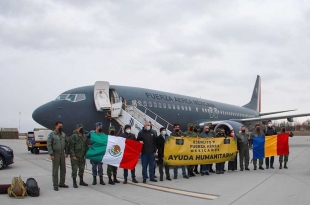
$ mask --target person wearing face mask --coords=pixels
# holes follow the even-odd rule
[[[180,125],[177,123],[176,122],[173,126],[174,131],[169,135],[172,137],[183,137],[183,133],[180,129]],[[182,170],[182,171],[183,178],[189,179],[189,177],[187,175],[186,170],[186,166],[181,166]],[[174,179],[177,179],[178,175],[178,168],[179,168],[178,166],[174,166]]]
[[[214,136],[212,132],[210,132],[210,128],[209,126],[205,126],[202,133],[198,136],[201,138],[214,138]],[[213,165],[211,164],[203,164],[205,165],[200,165],[202,169],[201,174],[201,176],[207,175],[211,175],[209,174],[210,168]]]
[[[253,138],[260,137],[265,137],[265,135],[263,131],[261,131],[260,126],[260,124],[256,124],[255,126],[255,130],[251,133],[250,138],[250,148],[248,149],[252,150],[253,142]],[[260,170],[264,170],[263,165],[263,159],[259,159],[259,168]],[[254,170],[257,170],[257,159],[253,159]]]
[[[154,182],[158,182],[157,181],[154,177],[154,167],[156,151],[156,136],[154,136],[154,132],[151,131],[151,127],[149,122],[145,122],[143,129],[138,134],[137,140],[141,142],[142,144],[143,142],[141,159],[142,163],[142,167],[143,183],[146,183],[147,175],[147,170],[149,167],[149,171],[150,181]]]
[[[137,141],[137,140],[134,134],[131,133],[131,126],[129,125],[125,125],[124,130],[125,132],[120,135],[120,137],[121,137],[132,140]],[[132,182],[134,183],[138,183],[138,181],[136,179],[135,173],[135,169],[133,170],[131,170],[131,174]],[[127,184],[128,173],[128,169],[124,169],[124,180],[123,184]]]
[[[107,166],[107,170],[108,180],[109,178],[108,184],[113,185],[117,184],[115,183],[119,183],[121,182],[117,180],[117,167],[110,165]],[[109,135],[114,136],[115,136],[115,130],[114,126],[110,126],[109,129]],[[113,174],[113,178],[112,180],[112,176]]]
[[[68,141],[67,141],[65,133],[62,132],[63,126],[61,122],[56,122],[55,125],[55,130],[48,135],[47,144],[48,152],[52,161],[52,179],[53,183],[54,191],[59,191],[58,187],[65,188],[70,187],[65,184],[66,166],[65,158],[67,158],[69,153],[68,150]],[[60,168],[60,182],[58,179],[58,174]]]
[[[229,172],[233,171],[237,171],[237,153],[236,156],[229,161],[228,164],[228,170]],[[238,137],[235,135],[235,131],[233,130],[231,130],[230,133],[231,134],[227,137],[232,138],[231,141],[233,140],[237,142],[236,138]]]
[[[158,153],[158,162],[160,177],[160,181],[163,181],[163,169],[165,169],[166,180],[171,181],[169,169],[169,167],[168,165],[164,165],[164,148],[166,140],[168,136],[166,130],[167,129],[163,127],[159,129],[161,134],[157,137],[156,141]]]
[[[78,188],[76,180],[77,174],[78,169],[79,171],[80,185],[83,186],[89,186],[83,180],[84,171],[86,159],[85,158],[86,153],[88,149],[87,139],[85,135],[84,134],[83,126],[82,124],[78,124],[76,130],[74,130],[73,134],[70,138],[69,143],[69,150],[71,161],[73,185],[74,188]]]
[[[194,131],[194,124],[190,123],[187,126],[187,131],[183,133],[184,137],[195,138],[199,137],[197,136],[199,135],[195,132]],[[188,167],[187,165],[188,175],[190,177],[195,177],[194,171],[194,167],[196,166],[192,165],[189,165]]]
[[[92,167],[93,183],[91,184],[96,185],[97,183],[97,175],[98,175],[100,179],[100,183],[101,185],[105,185],[105,182],[103,180],[103,163],[100,161],[96,161],[90,160],[91,165],[92,163]],[[102,126],[103,126],[102,122],[97,122],[95,125],[95,130],[90,131],[87,135],[88,141],[88,145],[92,144],[91,143],[91,134],[94,133],[99,133],[103,134],[103,131]]]
[[[264,131],[265,136],[277,135],[276,129],[272,126],[272,123],[270,119],[267,123],[268,123],[268,124]],[[271,158],[267,157],[265,158],[266,168],[267,169],[269,169],[269,159],[270,161],[270,168],[273,169],[275,168],[273,167],[274,161],[274,156],[269,157]]]
[[[288,169],[287,165],[289,154],[283,156],[282,154],[279,158],[279,161],[280,165],[279,169],[282,169],[283,159],[284,156],[284,168],[287,169]],[[285,133],[286,131],[285,132],[285,127],[282,127],[281,130],[281,134]],[[294,135],[291,131],[289,135],[291,137],[295,136]]]
[[[248,168],[249,164],[249,147],[250,143],[249,142],[250,138],[248,134],[246,132],[246,127],[244,126],[241,127],[241,131],[237,136],[237,148],[239,152],[239,159],[240,167],[240,171],[243,171],[245,166],[245,170],[249,171],[250,169]]]
[[[214,138],[216,135],[215,131],[213,129],[213,124],[211,123],[206,124],[209,126],[210,130],[209,134],[210,132],[209,136],[210,135]],[[213,167],[213,164],[210,164],[210,171],[208,172],[212,173],[216,173],[215,172],[212,167]]]

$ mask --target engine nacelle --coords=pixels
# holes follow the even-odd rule
[[[232,121],[228,121],[230,120],[221,122],[215,126],[215,131],[220,128],[220,129],[224,129],[227,136],[229,134],[231,130],[234,130],[236,134],[238,134],[240,130],[241,126],[245,126],[243,124],[238,122]],[[248,132],[248,130],[246,127],[246,132]]]
[[[294,119],[292,118],[287,118],[287,121],[290,122],[294,122]]]

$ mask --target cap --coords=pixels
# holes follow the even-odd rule
[[[188,123],[187,127],[194,126],[194,124],[192,123]]]
[[[131,126],[129,125],[125,125],[124,130],[125,130],[129,128],[131,129]]]
[[[212,126],[212,123],[211,122],[206,125],[211,126]]]
[[[109,131],[114,130],[115,132],[115,127],[114,126],[110,126],[109,129]]]
[[[98,126],[102,126],[102,122],[98,122],[94,125],[97,127]]]
[[[83,125],[82,124],[78,124],[77,127],[78,128],[83,128]]]

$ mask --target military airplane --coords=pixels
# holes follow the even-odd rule
[[[186,130],[186,126],[190,122],[202,127],[207,123],[213,123],[215,129],[220,128],[227,130],[233,129],[238,131],[243,124],[248,127],[260,122],[265,122],[268,120],[286,119],[292,123],[294,117],[310,116],[310,113],[285,115],[286,116],[267,116],[269,115],[287,112],[295,110],[289,110],[265,113],[261,113],[261,77],[258,75],[250,102],[242,107],[208,100],[143,88],[112,85],[102,80],[94,85],[75,88],[62,93],[54,100],[39,107],[33,112],[32,116],[35,121],[45,127],[50,129],[54,129],[54,123],[60,121],[64,124],[64,133],[71,133],[77,124],[83,123],[85,131],[93,129],[96,122],[103,122],[103,126],[106,132],[108,127],[112,125],[119,129],[122,127],[115,119],[110,116],[109,110],[112,110],[111,104],[120,102],[123,106],[131,103],[136,105],[138,109],[147,111],[149,116],[161,120],[163,125],[167,121],[170,126],[174,123],[180,123],[181,129]],[[168,128],[172,131],[172,126]]]

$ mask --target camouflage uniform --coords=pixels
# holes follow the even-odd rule
[[[52,162],[52,174],[53,186],[58,188],[59,186],[62,187],[67,186],[65,185],[66,165],[65,158],[65,154],[68,154],[68,141],[67,141],[65,133],[61,132],[61,134],[60,134],[55,130],[48,135],[47,144],[48,152],[50,156],[54,156],[54,160]],[[58,173],[60,167],[60,181],[58,185]]]
[[[186,137],[193,138],[197,138],[198,136],[198,134],[196,132],[192,131],[187,131],[183,133],[183,136]],[[187,168],[188,169],[188,173],[189,177],[191,177],[195,176],[194,171],[195,170],[193,170],[195,166],[193,165],[188,165]],[[190,123],[186,126],[189,127],[194,127],[194,124]]]
[[[83,177],[85,165],[86,159],[85,161],[85,156],[88,149],[87,139],[85,135],[75,130],[69,141],[69,150],[71,161],[72,172],[73,184],[74,187],[77,188],[76,182],[77,172],[79,168],[80,185],[87,186],[87,184],[83,182]],[[83,128],[83,125],[79,124],[81,125],[77,125],[77,128]],[[73,157],[77,157],[74,161]]]
[[[107,168],[107,173],[109,180],[109,182],[108,183],[112,185],[115,185],[115,183],[121,183],[117,180],[116,175],[117,177],[117,167],[110,165],[108,165]],[[115,129],[114,126],[111,126],[109,129],[109,131],[110,135],[114,135],[115,137],[114,133],[111,133],[112,130],[112,132],[114,131],[115,133]],[[113,175],[113,181],[112,178],[112,173]]]

